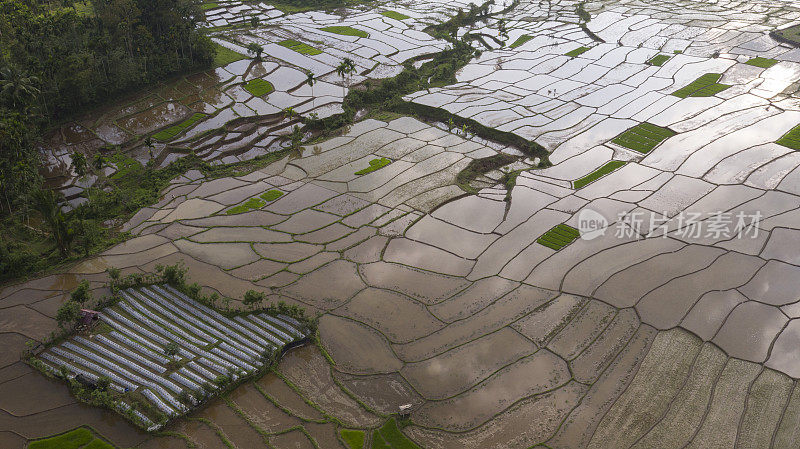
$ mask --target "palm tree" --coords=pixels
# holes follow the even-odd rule
[[[6,66],[0,69],[0,99],[9,103],[14,108],[26,109],[31,106],[41,91],[35,86],[40,83],[38,78],[34,76],[29,77],[12,66]]]
[[[342,62],[338,65],[336,71],[339,76],[342,77],[343,85],[343,99],[345,95],[345,76],[349,77],[356,69],[354,62],[349,58],[344,58]]]
[[[264,50],[263,46],[259,45],[258,43],[252,42],[248,44],[247,49],[248,54],[253,54],[255,55],[255,59],[259,61],[261,60],[261,56]]]
[[[311,88],[312,92],[312,108],[315,108],[315,101],[314,90],[313,86],[314,86],[316,80],[315,79],[313,72],[309,71],[306,71],[307,78],[306,80],[306,84]]]
[[[41,215],[44,222],[48,224],[51,229],[52,233],[62,257],[66,258],[69,254],[69,250],[72,238],[72,233],[67,224],[66,219],[60,208],[59,201],[59,197],[54,191],[42,189],[33,193],[34,207]]]

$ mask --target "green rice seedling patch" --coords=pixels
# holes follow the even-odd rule
[[[347,429],[342,429],[340,432],[340,436],[350,449],[363,449],[365,440],[365,436],[364,431]]]
[[[266,201],[259,198],[251,198],[245,202],[230,209],[226,211],[226,215],[231,215],[243,213],[252,210],[259,209],[265,205],[266,205]]]
[[[370,35],[368,33],[362,30],[356,29],[349,26],[329,26],[320,29],[322,30],[331,33],[342,35],[358,37],[362,38],[366,38]]]
[[[709,97],[721,92],[731,87],[732,86],[718,83],[722,76],[722,74],[714,73],[708,73],[701,76],[688,85],[674,92],[671,94],[679,98],[698,97]]]
[[[30,442],[27,449],[76,449],[81,447],[92,441],[94,437],[89,429],[82,427],[80,427],[60,435]]]
[[[571,51],[566,53],[565,56],[573,57],[573,58],[578,56],[590,50],[590,48],[588,47],[582,46],[580,47],[575,49]]]
[[[395,418],[391,418],[380,428],[373,431],[372,445],[372,449],[420,449],[420,447],[404,435],[397,426]]]
[[[671,57],[667,55],[660,54],[655,56],[648,61],[647,60],[647,64],[654,66],[663,66]]]
[[[207,2],[209,3],[204,3],[200,5],[200,9],[204,11],[220,7],[218,6],[220,5],[214,2]]]
[[[218,44],[212,43],[215,49],[214,66],[217,67],[225,66],[231,63],[247,58],[247,56],[229,49]]]
[[[756,57],[746,62],[746,64],[753,66],[767,69],[777,64],[779,61],[772,59],[764,58],[760,57]]]
[[[625,161],[612,160],[593,172],[577,180],[573,181],[573,187],[577,190],[591,183],[605,175],[610,173],[625,165]]]
[[[274,91],[274,86],[270,82],[260,78],[256,78],[247,82],[243,88],[256,97],[261,97],[270,93]]]
[[[411,17],[404,14],[398,12],[392,11],[385,11],[381,12],[382,15],[396,20],[403,20],[408,19]]]
[[[794,150],[800,150],[800,125],[798,125],[781,137],[776,143]]]
[[[567,246],[576,240],[580,235],[579,231],[575,228],[564,224],[559,224],[543,234],[537,239],[537,243],[557,251]]]
[[[533,36],[525,34],[516,39],[511,45],[510,43],[510,48],[516,48],[524,44],[534,38],[533,37]]]
[[[358,171],[354,174],[359,175],[364,175],[373,172],[382,168],[391,163],[390,159],[384,157],[382,158],[377,158],[370,161],[370,165],[366,168]]]
[[[283,192],[272,188],[271,190],[267,191],[256,197],[251,198],[244,202],[229,209],[225,213],[228,215],[232,215],[244,213],[253,210],[259,209],[265,206],[269,202],[274,201],[282,196]]]
[[[203,113],[195,113],[186,120],[178,124],[162,130],[152,136],[157,140],[162,142],[172,140],[176,136],[189,128],[207,116]]]
[[[671,129],[660,127],[646,122],[637,125],[627,130],[612,140],[613,143],[644,154],[648,153],[665,140],[677,134]]]
[[[116,448],[112,445],[100,439],[96,438],[87,445],[81,449],[114,449]]]
[[[113,179],[123,179],[133,171],[143,168],[142,164],[136,160],[122,153],[116,153],[107,159],[116,167],[117,172],[110,176]]]
[[[283,192],[279,190],[273,189],[272,189],[260,195],[260,198],[266,201],[267,202],[271,202],[279,198],[283,195]]]
[[[301,54],[308,55],[318,55],[322,53],[322,51],[310,46],[307,44],[291,39],[288,39],[277,43],[282,46],[290,49]]]

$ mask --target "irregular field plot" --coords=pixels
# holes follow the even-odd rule
[[[383,14],[381,15],[397,20],[402,20],[409,19],[410,17],[404,14],[398,12],[392,11],[385,11],[380,13]]]
[[[796,150],[800,150],[800,124],[787,133],[776,142],[780,145]]]
[[[575,189],[579,189],[587,185],[605,175],[612,172],[617,169],[625,165],[627,163],[623,161],[612,160],[601,167],[595,171],[573,182],[573,186]]]
[[[28,449],[77,449],[91,442],[94,438],[91,431],[86,428],[81,427],[62,434],[44,439],[33,441],[28,445]]]
[[[242,203],[227,210],[226,214],[230,215],[239,214],[264,207],[267,203],[275,200],[279,198],[283,195],[283,192],[274,189],[266,192],[257,197],[252,198]]]
[[[259,78],[248,81],[243,88],[256,97],[260,97],[268,94],[274,91],[274,86],[268,81]]]
[[[567,246],[577,239],[580,235],[578,230],[570,226],[563,224],[559,224],[546,232],[537,239],[537,243],[557,251]]]
[[[189,128],[199,121],[206,117],[206,114],[200,113],[195,113],[188,119],[178,124],[165,129],[157,133],[153,136],[156,140],[163,141],[167,141],[172,139],[176,136]]]
[[[410,440],[400,431],[394,418],[392,418],[381,427],[373,432],[372,445],[372,449],[421,449],[414,442]]]
[[[358,171],[354,174],[359,175],[364,175],[373,172],[390,164],[391,160],[387,158],[377,158],[370,161],[370,165],[366,168]]]
[[[614,143],[629,149],[645,154],[649,152],[665,140],[677,133],[667,128],[663,128],[646,122],[638,125],[624,132],[611,141]]]
[[[654,57],[648,61],[647,60],[647,64],[655,66],[663,66],[670,58],[671,57],[667,55],[663,55],[659,54]]]
[[[287,344],[304,338],[301,324],[290,317],[256,313],[230,318],[194,301],[170,286],[155,285],[121,291],[122,301],[101,311],[101,321],[114,330],[105,334],[77,335],[42,352],[37,359],[45,370],[55,373],[66,369],[70,376],[80,375],[94,383],[103,375],[110,380],[108,390],[113,398],[113,406],[122,411],[132,409],[136,420],[146,428],[157,428],[166,419],[186,413],[197,400],[222,388],[242,376],[256,374],[263,366],[266,354],[278,353]]]
[[[756,57],[746,62],[746,64],[762,68],[769,68],[777,64],[779,61],[772,59],[760,57]]]
[[[674,92],[672,95],[680,98],[697,97],[709,97],[721,92],[731,87],[732,86],[718,83],[722,76],[722,74],[714,73],[708,73],[701,76],[688,85]]]
[[[515,48],[520,46],[533,39],[533,36],[529,35],[526,34],[521,36],[514,41],[509,47],[511,48]]]
[[[364,445],[365,439],[365,435],[363,431],[359,430],[342,429],[340,432],[340,436],[350,449],[362,449]]]
[[[580,47],[567,53],[564,55],[571,57],[576,57],[590,50],[590,48],[583,46]]]
[[[308,55],[318,55],[322,53],[322,51],[310,46],[309,45],[292,39],[288,39],[280,42],[278,44],[301,54]]]
[[[367,32],[347,26],[329,26],[320,29],[323,31],[336,34],[350,36],[366,38],[370,35]]]

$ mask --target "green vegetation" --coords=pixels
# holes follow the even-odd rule
[[[378,158],[371,160],[368,167],[364,169],[360,170],[355,173],[357,175],[364,175],[373,172],[390,164],[391,160],[387,158],[383,157],[384,158]]]
[[[203,3],[200,5],[200,9],[204,11],[210,10],[219,7],[219,4],[215,2],[209,2],[207,3]]]
[[[43,439],[33,441],[28,444],[28,449],[77,449],[91,442],[94,438],[92,433],[88,428],[80,427],[63,434]]]
[[[660,54],[655,56],[648,61],[647,60],[647,64],[655,66],[663,66],[671,57],[667,55]]]
[[[259,209],[267,204],[265,201],[259,198],[251,198],[245,202],[232,208],[227,210],[226,213],[227,215],[231,215],[243,213],[252,210]]]
[[[247,58],[247,56],[234,51],[213,42],[213,46],[215,53],[213,64],[216,68],[217,67],[225,66],[231,63]]]
[[[172,140],[174,137],[188,129],[207,116],[203,113],[194,113],[190,118],[178,124],[162,130],[154,135],[153,138],[162,142]]]
[[[556,251],[559,251],[573,242],[580,236],[580,232],[576,229],[570,226],[563,224],[559,224],[541,235],[536,241],[540,244]]]
[[[87,445],[81,449],[114,449],[116,448],[112,445],[100,439],[96,438]]]
[[[283,192],[279,190],[272,189],[260,195],[260,199],[261,198],[267,202],[271,202],[279,198],[283,195]]]
[[[261,97],[270,93],[274,91],[274,86],[270,82],[260,78],[255,79],[251,80],[245,84],[244,89],[256,97]]]
[[[580,179],[573,181],[573,186],[575,189],[579,189],[585,186],[607,174],[608,174],[625,165],[627,163],[624,161],[612,160],[593,172]]]
[[[721,92],[731,87],[731,86],[718,83],[722,76],[721,74],[713,73],[708,73],[701,76],[688,85],[674,92],[672,95],[680,98],[697,97],[709,97]]]
[[[317,55],[322,53],[322,51],[308,45],[292,39],[288,39],[277,43],[282,46],[290,49],[301,54],[308,55]]]
[[[517,161],[517,158],[505,153],[499,153],[485,158],[471,160],[466,168],[457,174],[456,179],[456,184],[464,191],[470,193],[477,193],[477,189],[471,186],[471,182],[479,176]]]
[[[511,48],[516,48],[524,44],[534,38],[533,37],[533,36],[525,34],[516,39],[513,43],[508,46]]]
[[[800,150],[800,125],[798,125],[783,136],[776,142],[780,145],[787,147],[794,150]]]
[[[90,5],[78,11],[72,8],[42,8],[39,1],[0,0],[0,68],[8,68],[23,78],[35,78],[33,85],[41,93],[23,102],[1,105],[20,112],[27,108],[46,123],[49,118],[65,118],[76,113],[84,113],[88,107],[172,75],[208,66],[213,59],[213,48],[210,41],[197,26],[203,16],[196,2],[189,0],[164,0],[156,2],[149,0],[88,0]]]
[[[590,50],[590,48],[588,47],[582,46],[580,47],[575,49],[571,51],[566,53],[565,56],[573,57],[573,58],[578,56]]]
[[[372,445],[372,449],[420,449],[419,446],[405,436],[397,426],[396,418],[391,418],[380,428],[373,431]]]
[[[645,154],[649,152],[665,140],[677,134],[671,129],[660,127],[646,122],[637,125],[627,130],[612,140],[612,142],[629,149]]]
[[[259,209],[265,206],[267,202],[273,201],[279,198],[283,195],[283,192],[273,189],[262,194],[258,197],[251,198],[239,205],[227,210],[225,214],[230,215],[238,214],[254,210]]]
[[[764,58],[760,57],[756,57],[746,62],[746,64],[757,67],[764,68],[769,68],[777,64],[779,61],[772,59]]]
[[[365,440],[365,436],[364,431],[347,429],[340,430],[340,435],[342,439],[347,445],[351,449],[363,449],[364,444]]]
[[[385,11],[381,12],[382,15],[393,19],[402,21],[410,18],[410,16],[397,12],[388,10],[390,11]]]
[[[800,25],[795,25],[790,27],[770,32],[770,36],[777,40],[797,47],[800,46]]]
[[[342,35],[364,38],[368,37],[369,35],[367,32],[347,26],[329,26],[320,29],[322,30],[331,33]]]

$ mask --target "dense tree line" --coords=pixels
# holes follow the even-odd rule
[[[0,281],[13,275],[8,271],[27,272],[26,265],[41,265],[43,259],[29,242],[44,238],[53,244],[62,258],[70,257],[70,241],[89,240],[88,230],[97,228],[97,224],[83,212],[66,216],[60,211],[59,198],[50,192],[41,193],[40,157],[34,145],[41,131],[58,122],[121,94],[172,75],[210,65],[215,51],[210,41],[196,26],[203,16],[195,0],[76,0],[0,0]],[[31,215],[36,219],[31,227]]]

